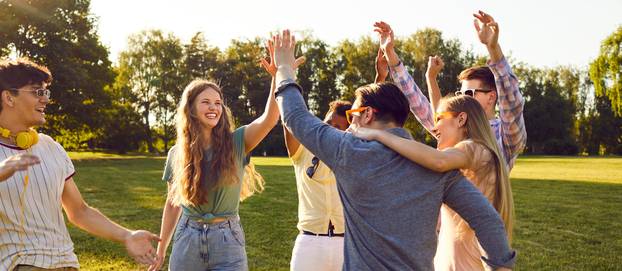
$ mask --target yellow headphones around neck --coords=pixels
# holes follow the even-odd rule
[[[24,149],[28,149],[34,145],[38,142],[38,133],[33,129],[28,129],[28,131],[18,132],[17,134],[13,135],[10,130],[6,129],[7,128],[0,127],[0,136],[14,141],[16,145],[20,148]]]

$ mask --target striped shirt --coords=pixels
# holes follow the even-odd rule
[[[61,197],[63,192],[65,181],[72,177],[75,172],[73,164],[64,149],[60,145],[47,135],[39,134],[39,142],[30,149],[30,153],[39,157],[41,162],[25,171],[16,172],[13,176],[4,181],[0,182],[0,270],[12,270],[17,264],[31,265],[43,268],[79,267],[78,260],[73,250],[73,244],[68,233],[62,212]],[[18,147],[4,144],[0,144],[0,161],[14,155],[26,152]],[[25,177],[28,176],[28,182],[25,186]]]
[[[525,100],[520,92],[518,80],[506,59],[504,58],[496,63],[488,62],[488,66],[494,75],[498,99],[499,117],[494,119],[489,120],[493,133],[502,152],[509,170],[511,170],[520,152],[525,148],[527,137],[523,115],[523,111]],[[402,90],[409,102],[410,110],[429,133],[434,126],[432,106],[401,62],[398,65],[390,68],[390,73],[397,86]]]

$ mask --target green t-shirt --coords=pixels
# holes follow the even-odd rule
[[[208,192],[207,197],[207,203],[197,206],[192,205],[190,206],[182,205],[184,214],[196,220],[201,220],[208,222],[216,217],[226,217],[238,215],[241,185],[244,172],[244,167],[248,162],[245,153],[244,133],[245,125],[234,131],[232,135],[236,162],[237,162],[237,173],[240,181],[235,184],[217,188]],[[175,144],[170,150],[168,154],[163,176],[163,180],[168,182],[172,181],[172,164],[175,151],[177,147]],[[204,157],[202,163],[202,179],[205,180],[206,176],[209,176],[208,167],[213,154],[212,149],[204,150]]]

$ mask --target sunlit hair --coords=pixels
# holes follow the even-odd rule
[[[265,182],[262,176],[257,172],[253,163],[249,163],[245,168],[242,186],[240,196],[240,202],[250,197],[254,194],[263,192],[264,188]]]
[[[37,64],[26,58],[20,58],[13,60],[0,60],[0,94],[4,91],[10,91],[15,96],[19,95],[19,92],[15,90],[31,84],[50,84],[52,81],[52,76],[47,67]],[[0,102],[0,112],[2,109],[2,105]]]
[[[346,111],[352,108],[352,103],[348,101],[340,100],[336,100],[329,103],[329,109],[326,115],[333,112],[340,116],[344,117],[345,119],[346,115]]]
[[[486,87],[493,90],[496,90],[496,87],[494,75],[489,67],[485,66],[477,66],[473,67],[463,70],[458,76],[458,81],[461,82],[465,80],[480,80],[484,85]]]
[[[514,206],[511,186],[507,167],[504,159],[482,107],[476,99],[466,95],[462,95],[443,98],[442,102],[446,109],[446,111],[458,113],[463,112],[467,113],[467,119],[465,124],[466,130],[466,137],[470,139],[474,142],[482,145],[491,152],[493,159],[489,161],[490,165],[495,167],[496,175],[495,187],[493,199],[493,205],[500,215],[503,220],[508,238],[511,242],[514,219]]]
[[[361,106],[370,106],[378,111],[374,114],[376,120],[384,122],[393,122],[401,127],[405,124],[410,110],[408,101],[404,95],[394,83],[387,82],[376,84],[371,84],[365,85],[356,89],[355,94],[356,99],[361,101]]]
[[[230,110],[222,103],[222,113],[216,126],[211,129],[210,147],[213,155],[207,167],[209,173],[203,174],[201,166],[204,156],[205,143],[202,134],[204,128],[201,124],[196,114],[196,98],[204,91],[212,89],[219,93],[221,100],[224,96],[218,85],[209,81],[197,79],[191,82],[184,90],[175,117],[177,132],[176,148],[173,164],[173,181],[171,193],[175,205],[198,205],[206,203],[208,191],[220,187],[240,182],[238,175],[232,136],[233,128]]]

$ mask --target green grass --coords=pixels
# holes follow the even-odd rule
[[[622,270],[619,264],[622,260],[622,158],[562,157],[540,157],[526,156],[519,159],[511,175],[517,216],[514,245],[519,254],[516,270]],[[155,233],[159,232],[161,209],[165,200],[165,184],[160,180],[164,161],[163,157],[105,155],[96,153],[71,153],[77,170],[76,181],[86,201],[103,212],[115,221],[127,227],[147,229]],[[250,270],[288,270],[291,251],[296,234],[297,200],[293,170],[287,158],[252,158],[266,180],[266,191],[249,199],[241,204],[240,214],[246,235]],[[134,264],[121,245],[91,236],[70,225],[70,232],[83,270],[140,270],[140,266]]]

